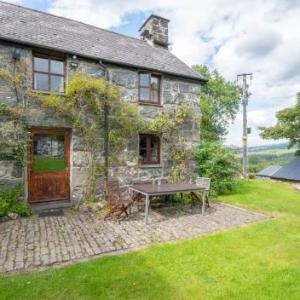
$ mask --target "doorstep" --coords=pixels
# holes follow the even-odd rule
[[[71,207],[72,205],[73,204],[69,201],[54,201],[50,202],[38,203],[30,204],[33,211],[34,212],[39,212],[45,210],[58,209]]]

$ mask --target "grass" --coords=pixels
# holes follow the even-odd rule
[[[300,217],[300,192],[295,192],[293,188],[290,184],[265,180],[251,180],[247,181],[242,181],[239,185],[238,189],[234,192],[228,195],[222,196],[218,199],[231,204],[237,205],[254,210],[271,213],[273,212],[278,213],[276,212],[285,213],[291,215],[296,215]]]
[[[34,171],[63,171],[65,168],[65,161],[63,157],[57,157],[45,156],[35,155],[34,158],[34,163],[33,167]]]
[[[0,299],[186,299],[299,299],[300,291],[300,194],[293,191],[291,187],[285,184],[253,180],[241,182],[239,189],[231,195],[222,196],[219,200],[268,213],[280,212],[282,216],[240,228],[236,228],[228,231],[208,235],[188,241],[171,244],[153,246],[145,250],[133,252],[123,255],[97,259],[58,269],[54,269],[43,272],[0,277]]]

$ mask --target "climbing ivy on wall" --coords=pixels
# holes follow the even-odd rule
[[[189,162],[195,159],[196,149],[192,146],[187,148],[187,139],[184,135],[183,128],[185,123],[194,118],[192,110],[190,106],[186,103],[181,103],[183,104],[178,105],[175,111],[168,113],[164,113],[158,116],[152,120],[148,123],[148,128],[150,132],[155,133],[160,135],[164,143],[170,145],[168,153],[168,159],[172,161],[173,165],[171,171],[171,180],[174,182],[178,182],[186,179],[189,167]]]
[[[0,106],[0,115],[7,117],[5,124],[11,129],[3,128],[0,132],[0,156],[8,155],[13,159],[19,161],[21,166],[26,166],[28,136],[24,117],[29,109],[27,103],[28,98],[37,100],[42,104],[39,110],[53,110],[55,114],[67,118],[71,126],[78,129],[89,161],[88,178],[84,192],[85,200],[94,200],[96,193],[96,182],[102,178],[106,170],[103,158],[103,127],[105,106],[109,111],[109,166],[115,166],[121,163],[123,150],[127,147],[129,139],[137,138],[138,133],[154,133],[160,136],[164,144],[170,145],[167,158],[172,161],[171,178],[175,183],[186,177],[189,166],[189,162],[195,158],[195,150],[193,146],[187,147],[188,141],[184,134],[184,124],[194,118],[192,109],[186,104],[181,104],[173,112],[164,112],[153,119],[147,120],[141,116],[136,106],[124,101],[120,95],[119,88],[114,84],[109,82],[103,78],[95,78],[86,74],[76,73],[68,83],[68,89],[64,95],[52,93],[32,93],[26,86],[26,71],[21,64],[15,66],[13,70],[0,70],[0,77],[11,85],[15,91],[18,104],[12,108],[4,105]]]
[[[47,109],[52,109],[60,115],[66,117],[70,120],[72,127],[79,129],[85,146],[86,154],[89,158],[89,173],[86,188],[84,192],[86,200],[93,200],[96,193],[96,184],[98,180],[104,176],[106,169],[103,159],[103,126],[105,114],[105,106],[109,111],[109,165],[120,163],[121,156],[120,154],[126,147],[130,138],[136,137],[141,127],[141,120],[136,107],[124,101],[120,95],[118,87],[103,78],[93,78],[86,74],[76,73],[69,82],[67,91],[65,95],[51,94],[47,95],[38,93],[37,97]]]
[[[26,103],[26,80],[25,76],[26,68],[21,62],[18,63],[14,62],[12,70],[4,69],[0,69],[0,79],[14,91],[17,102],[15,106],[11,107],[4,104],[0,104],[0,116],[3,121],[0,130],[0,159],[16,160],[20,166],[24,167],[26,163],[27,149],[27,133],[25,127],[25,122],[23,117],[27,106]]]

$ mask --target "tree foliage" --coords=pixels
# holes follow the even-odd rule
[[[262,132],[261,133],[261,137],[265,139],[272,139],[276,140],[281,139],[289,139],[289,147],[296,146],[300,148],[300,93],[297,94],[297,101],[295,106],[278,111],[276,115],[277,119],[277,125],[266,128],[261,128]]]
[[[216,195],[225,193],[229,191],[233,190],[236,181],[235,180],[238,168],[237,161],[235,157],[233,152],[228,148],[224,146],[218,141],[202,141],[198,156],[201,176],[207,177],[211,178],[211,194]]]
[[[227,128],[229,123],[233,121],[238,111],[240,103],[240,94],[239,89],[235,83],[228,81],[221,75],[220,75],[216,69],[212,70],[203,65],[197,65],[192,68],[198,73],[205,77],[208,81],[205,88],[201,89],[200,100],[200,106],[202,115],[201,118],[201,140],[210,140],[214,141],[219,140],[227,134]]]
[[[211,177],[212,194],[216,195],[222,193],[232,190],[234,186],[237,173],[237,169],[236,159],[232,150],[222,144],[222,140],[227,133],[228,124],[233,121],[238,111],[240,103],[240,91],[236,84],[226,80],[217,70],[211,70],[207,67],[202,65],[197,65],[192,69],[208,79],[206,87],[202,89],[200,96],[200,100],[201,116],[200,120],[201,136],[201,142],[198,157],[199,168],[200,176]]]

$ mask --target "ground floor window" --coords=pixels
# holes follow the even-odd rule
[[[158,136],[157,135],[149,134],[140,134],[139,139],[139,150],[140,160],[142,164],[159,164],[160,162],[160,140]]]

